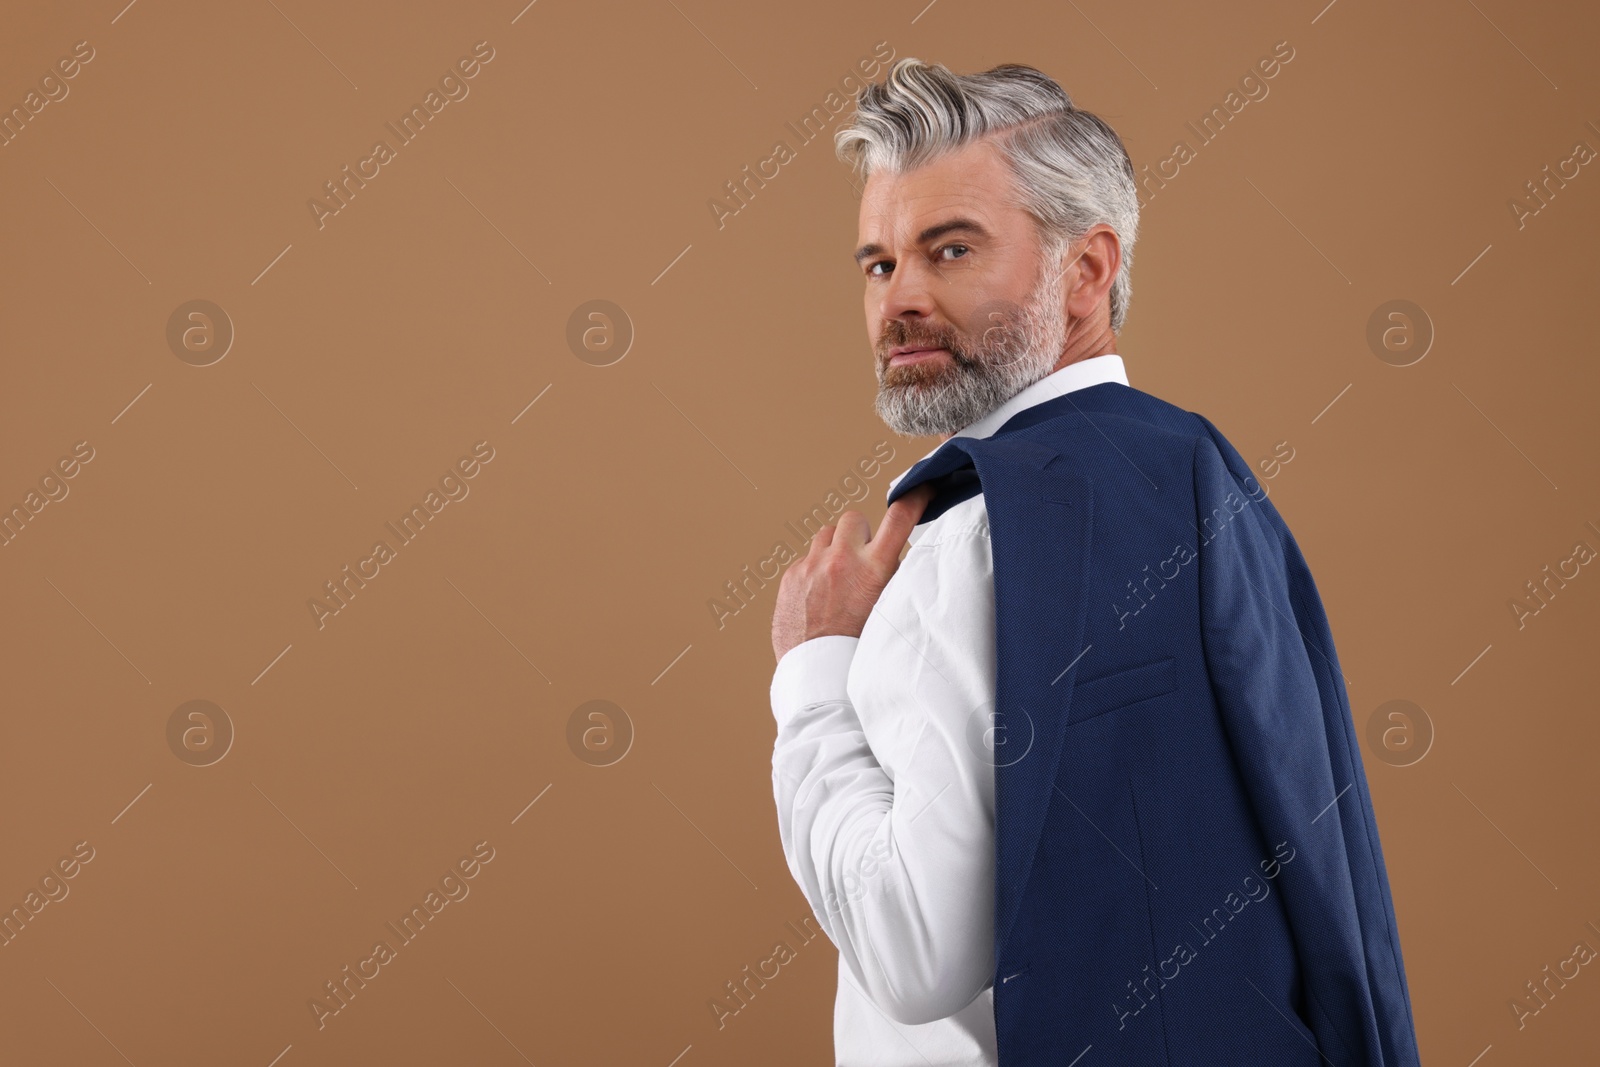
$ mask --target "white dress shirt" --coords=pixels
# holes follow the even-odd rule
[[[834,1029],[837,1067],[995,1067],[997,1060],[992,990],[994,941],[994,780],[992,718],[997,687],[992,549],[987,512],[980,492],[912,530],[906,554],[858,636],[815,636],[789,650],[776,665],[769,695],[778,729],[773,752],[773,782],[781,841],[790,871],[840,955]],[[1110,353],[1079,361],[1050,373],[956,435],[986,438],[1019,411],[1076,389],[1106,382],[1128,383],[1121,357]]]

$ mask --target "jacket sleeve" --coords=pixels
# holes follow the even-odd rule
[[[1262,485],[1208,422],[1209,433],[1197,439],[1194,460],[1202,641],[1209,677],[1227,736],[1268,850],[1287,842],[1296,858],[1279,883],[1305,981],[1309,1028],[1340,1067],[1410,1067],[1418,1061],[1395,924],[1371,803],[1326,618],[1305,562]]]
[[[786,652],[774,675],[771,700],[779,728],[773,752],[773,784],[782,843],[790,870],[857,985],[887,1017],[903,1024],[925,1024],[957,1013],[993,982],[993,767],[973,751],[965,725],[974,706],[964,688],[983,671],[950,663],[953,656],[975,657],[975,650],[937,647],[947,636],[911,633],[928,661],[944,665],[939,685],[914,676],[894,679],[896,688],[916,710],[891,709],[901,728],[910,723],[911,744],[895,743],[892,769],[879,760],[844,685],[858,638],[839,636],[813,638]]]

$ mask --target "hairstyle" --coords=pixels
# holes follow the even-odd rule
[[[1007,63],[982,72],[959,76],[944,66],[906,57],[896,61],[883,83],[869,83],[858,95],[854,121],[835,133],[836,154],[856,168],[864,180],[877,171],[906,172],[991,133],[1015,179],[1017,206],[1030,215],[1041,238],[1052,250],[1082,237],[1094,224],[1107,223],[1119,237],[1122,258],[1109,293],[1110,328],[1120,333],[1132,295],[1130,278],[1139,211],[1135,174],[1124,145],[1114,130],[1097,115],[1074,106],[1069,95],[1056,81],[1033,67]]]

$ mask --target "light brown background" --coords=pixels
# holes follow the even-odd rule
[[[719,630],[707,605],[881,439],[896,450],[860,508],[876,523],[886,482],[933,445],[889,434],[870,409],[874,380],[852,263],[858,194],[825,138],[799,148],[788,131],[878,43],[967,72],[1014,60],[1042,67],[1122,133],[1136,165],[1153,164],[1283,39],[1296,57],[1144,210],[1123,354],[1133,385],[1211,417],[1251,461],[1288,440],[1296,456],[1269,485],[1313,567],[1330,615],[1359,728],[1385,700],[1415,700],[1437,732],[1424,760],[1397,768],[1366,752],[1427,1064],[1571,1064],[1596,1043],[1600,980],[1588,966],[1519,1031],[1508,1002],[1600,923],[1594,787],[1594,662],[1600,581],[1587,567],[1520,631],[1507,602],[1581,539],[1600,547],[1592,307],[1600,178],[1588,165],[1520,230],[1507,203],[1581,141],[1600,147],[1593,9],[1493,0],[1196,5],[655,2],[353,5],[115,1],[9,7],[0,46],[0,102],[9,109],[80,39],[96,56],[0,155],[4,386],[0,393],[0,504],[18,503],[78,440],[96,456],[0,555],[5,632],[0,902],[12,906],[80,839],[96,856],[0,953],[1,1061],[33,1064],[830,1063],[836,951],[819,938],[720,1030],[707,1004],[810,912],[783,863],[770,790],[770,614],[776,583]],[[421,537],[320,631],[306,605],[479,440],[497,455]],[[307,1004],[481,839],[497,853],[455,902],[320,1031]],[[483,39],[496,57],[346,208],[319,230],[306,203]],[[1438,335],[1424,360],[1394,368],[1367,347],[1368,316],[1397,297],[1424,307]],[[168,317],[196,297],[219,303],[237,332],[225,359],[194,368],[167,347]],[[592,298],[619,304],[637,332],[625,359],[597,368],[568,350],[568,316]],[[195,768],[167,747],[173,709],[197,697],[221,705],[237,732],[225,759]],[[591,767],[568,746],[568,718],[592,698],[624,708],[636,737],[620,763]],[[707,202],[781,138],[798,157],[719,230]]]

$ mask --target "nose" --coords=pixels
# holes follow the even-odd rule
[[[885,319],[925,319],[931,316],[935,308],[934,287],[938,280],[937,271],[918,253],[913,253],[898,260],[881,295],[879,313]]]

